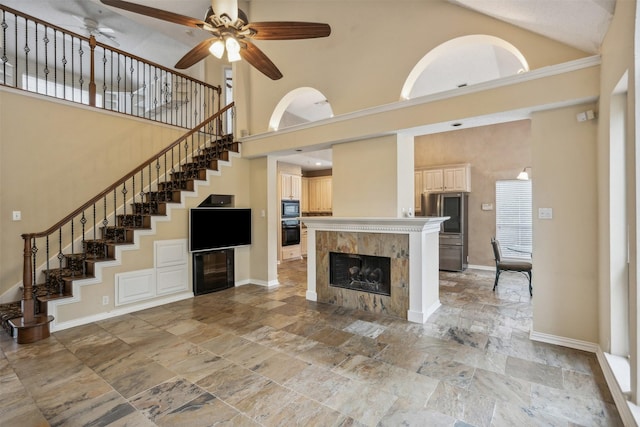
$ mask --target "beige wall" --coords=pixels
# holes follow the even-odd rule
[[[293,41],[263,41],[259,46],[280,69],[285,77],[274,82],[253,69],[243,69],[238,77],[241,88],[251,87],[245,110],[241,110],[239,120],[252,135],[267,131],[270,117],[276,105],[291,90],[301,87],[313,87],[326,95],[336,115],[397,101],[406,78],[420,59],[435,47],[453,38],[475,34],[487,34],[501,38],[511,43],[523,53],[532,69],[588,56],[583,52],[505,23],[440,0],[391,2],[374,0],[365,2],[355,0],[329,1],[309,0],[301,8],[299,2],[291,0],[265,2],[251,1],[248,15],[253,20],[285,20],[326,22],[332,26],[332,33],[328,38]],[[398,45],[398,40],[411,40],[404,48]],[[380,31],[381,26],[393,30],[393,37],[389,37],[389,31]]]
[[[607,352],[612,351],[611,344],[612,334],[626,329],[614,326],[611,322],[612,313],[617,316],[620,312],[620,307],[612,307],[611,292],[616,286],[616,277],[619,273],[620,263],[619,257],[620,249],[616,244],[617,237],[611,236],[612,228],[618,226],[612,219],[612,212],[620,210],[619,198],[611,197],[611,192],[619,191],[620,187],[615,180],[611,180],[611,175],[616,174],[621,166],[619,160],[611,155],[611,151],[618,144],[634,146],[636,138],[636,124],[635,91],[634,64],[636,56],[634,52],[633,36],[637,31],[635,27],[636,1],[618,1],[616,7],[616,12],[601,48],[603,62],[601,74],[601,95],[599,104],[598,129],[598,214],[599,242],[599,312],[600,346]],[[626,142],[610,141],[611,122],[619,119],[611,119],[611,108],[612,98],[617,86],[627,71],[629,78],[629,94],[626,105],[627,115]],[[628,205],[634,205],[633,187],[633,175],[628,175],[626,179],[630,187]],[[629,215],[631,236],[636,234],[637,225],[633,215]],[[632,284],[637,281],[637,271],[633,267],[630,272],[629,280]],[[629,308],[632,313],[638,312],[637,304],[634,299],[629,301]],[[632,246],[631,251],[632,259],[637,259],[637,251]],[[628,160],[632,165],[634,156],[631,151]],[[626,259],[626,241],[622,250]],[[622,300],[629,300],[626,294]],[[636,358],[638,353],[632,351]]]
[[[538,219],[534,214],[533,232],[534,298],[533,303],[534,313],[533,330],[538,333],[564,337],[594,343],[598,341],[598,317],[597,266],[598,246],[596,141],[598,125],[596,121],[577,122],[576,115],[580,112],[596,108],[593,104],[579,106],[532,114],[532,148],[534,177],[533,184],[533,208],[535,213],[541,208],[553,208],[553,220]]]
[[[339,217],[396,217],[398,192],[397,185],[397,177],[398,173],[397,164],[398,155],[397,150],[397,138],[396,135],[336,145],[333,149],[333,173],[332,177],[333,215]]]
[[[0,88],[0,231],[0,294],[22,280],[22,233],[43,231],[72,211],[181,135],[183,130],[111,113],[98,114],[87,108]],[[11,211],[22,211],[22,221],[12,222]]]
[[[490,245],[490,238],[495,235],[495,182],[499,180],[514,179],[523,168],[531,165],[531,151],[530,120],[523,120],[509,123],[460,130],[416,137],[415,142],[415,169],[443,165],[467,163],[471,164],[471,192],[469,196],[469,264],[481,266],[495,266]],[[493,203],[494,210],[488,211],[480,210],[483,203]]]

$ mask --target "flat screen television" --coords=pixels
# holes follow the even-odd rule
[[[251,221],[251,209],[247,208],[194,208],[190,209],[189,222],[189,250],[192,252],[199,252],[211,250],[229,248],[250,245],[251,241],[252,228]]]

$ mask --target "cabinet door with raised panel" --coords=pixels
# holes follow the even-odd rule
[[[448,168],[444,170],[444,187],[445,191],[470,191],[469,178],[468,176],[469,172],[468,167],[464,166],[458,167]]]
[[[302,180],[301,176],[297,175],[291,175],[291,199],[296,200],[301,200]]]
[[[423,170],[423,187],[425,192],[435,192],[444,190],[443,173],[443,169],[432,169],[430,170]]]
[[[301,179],[301,195],[300,200],[301,208],[301,212],[309,212],[309,179],[304,177],[302,178]]]
[[[281,199],[288,200],[299,200],[301,196],[301,176],[285,173],[281,173]]]
[[[326,212],[332,212],[332,177],[320,178],[320,205],[321,211]]]

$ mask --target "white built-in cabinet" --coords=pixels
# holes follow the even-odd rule
[[[470,171],[470,164],[463,164],[461,165],[453,165],[441,166],[434,168],[427,168],[415,171],[416,174],[422,173],[422,183],[421,192],[471,192]]]
[[[299,175],[285,173],[284,172],[280,174],[281,180],[281,200],[300,200],[302,191],[302,177]]]
[[[115,307],[133,303],[139,303],[153,298],[186,292],[192,292],[188,278],[188,255],[186,239],[154,241],[154,267],[147,269],[115,274]]]

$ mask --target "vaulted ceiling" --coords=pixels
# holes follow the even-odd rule
[[[206,38],[206,34],[183,26],[107,7],[97,0],[2,0],[3,4],[75,32],[87,34],[85,17],[93,21],[124,50],[143,56],[170,67],[174,65],[175,59],[180,57],[198,42]],[[615,6],[615,0],[429,0],[434,1],[444,1],[482,13],[564,43],[590,53],[597,53],[608,28]],[[209,4],[209,0],[128,0],[133,2],[202,19]],[[98,36],[100,42],[113,43],[109,38]],[[278,0],[259,0],[265,2]],[[387,0],[395,2],[403,0]]]

